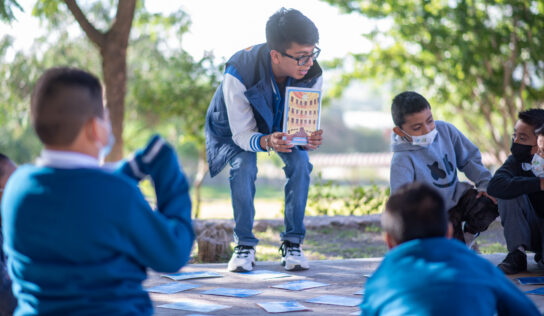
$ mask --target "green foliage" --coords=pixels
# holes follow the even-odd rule
[[[419,91],[431,100],[435,117],[452,121],[463,130],[470,131],[469,136],[485,151],[495,152],[499,156],[500,152],[508,152],[511,131],[519,110],[541,106],[544,100],[544,41],[540,35],[544,25],[544,2],[536,0],[521,1],[517,0],[453,0],[324,0],[346,12],[361,14],[380,25],[363,35],[374,43],[370,52],[351,52],[356,66],[341,78],[335,92],[339,93],[348,82],[354,79],[376,79],[394,83],[397,92],[407,89]]]
[[[355,186],[348,189],[331,180],[323,181],[320,173],[314,183],[310,188],[308,196],[308,215],[367,215],[382,212],[390,192],[390,188],[382,188],[375,185],[365,186]]]
[[[23,11],[23,9],[16,0],[0,0],[0,21],[4,21],[9,22],[15,19],[13,12],[13,8],[17,9],[18,10]]]

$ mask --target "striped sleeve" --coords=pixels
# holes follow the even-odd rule
[[[225,70],[223,85],[223,94],[226,106],[229,123],[234,143],[244,150],[253,152],[264,151],[260,146],[260,140],[264,134],[258,132],[256,121],[250,104],[245,95],[246,88],[242,81],[241,77],[234,67],[230,66]]]

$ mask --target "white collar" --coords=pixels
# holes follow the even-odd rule
[[[40,156],[36,161],[36,165],[45,167],[49,167],[63,169],[88,168],[98,168],[100,167],[98,159],[88,155],[77,152],[67,151],[52,150],[48,149],[43,149]]]

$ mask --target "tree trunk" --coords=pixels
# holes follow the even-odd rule
[[[97,30],[89,21],[77,4],[75,0],[64,0],[68,8],[72,13],[74,17],[89,39],[99,48],[102,59],[102,69],[104,78],[106,101],[106,105],[109,110],[113,133],[116,139],[116,142],[110,154],[107,158],[108,161],[116,161],[122,159],[123,155],[123,137],[124,101],[126,89],[126,57],[129,37],[136,6],[136,0],[119,0],[115,19],[111,27],[107,32],[103,33]]]
[[[201,194],[200,190],[204,179],[208,172],[208,165],[206,159],[206,153],[205,148],[199,150],[197,173],[195,179],[193,183],[194,193],[194,218],[200,218],[201,202]]]
[[[123,158],[123,132],[124,110],[124,103],[126,88],[126,47],[123,48],[107,40],[105,47],[101,49],[102,61],[102,68],[105,86],[106,104],[109,111],[112,126],[112,130],[116,140],[115,144],[111,152],[107,158],[108,161],[117,161]]]

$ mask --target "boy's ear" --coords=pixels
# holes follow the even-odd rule
[[[397,126],[396,125],[393,129],[393,132],[399,136],[402,137],[404,137],[409,136],[407,135]]]
[[[388,249],[391,249],[398,245],[398,244],[392,237],[389,233],[385,232],[384,233],[384,238],[386,243],[388,247]]]
[[[279,64],[280,62],[281,53],[275,50],[271,50],[270,53],[271,58],[271,62],[275,64]]]
[[[99,137],[98,133],[99,127],[99,123],[97,118],[92,118],[87,121],[83,127],[83,131],[85,134],[85,138],[89,141],[93,142],[94,143]]]
[[[453,226],[451,222],[448,222],[448,226],[446,234],[446,238],[449,239],[451,239],[453,236],[453,230],[454,232]]]

